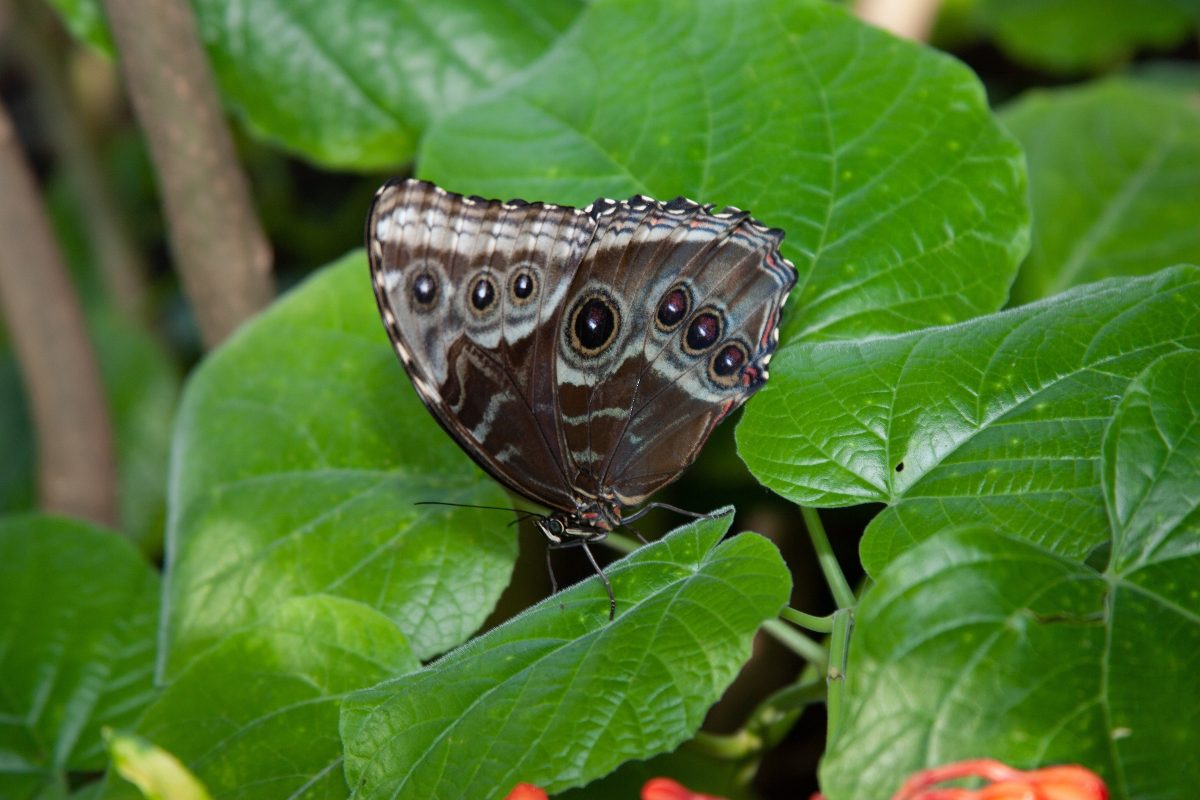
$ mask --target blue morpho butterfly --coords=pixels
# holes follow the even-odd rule
[[[391,180],[377,192],[371,208],[366,233],[373,287],[386,331],[420,398],[443,427],[482,468],[510,490],[553,511],[534,520],[553,548],[580,546],[608,589],[611,619],[616,609],[611,587],[586,546],[659,504],[650,504],[626,518],[623,513],[675,479],[693,462],[715,426],[763,385],[778,338],[779,315],[798,273],[778,251],[784,232],[764,226],[738,208],[713,209],[682,198],[663,203],[641,195],[622,201],[600,199],[584,209],[515,200],[505,202],[458,195],[424,181]]]

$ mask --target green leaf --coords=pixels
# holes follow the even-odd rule
[[[1174,583],[1155,575],[1156,565],[1179,566],[1173,562],[1200,553],[1200,541],[1186,532],[1200,530],[1200,494],[1196,491],[1200,477],[1200,357],[1192,351],[1162,357],[1129,387],[1106,434],[1104,445],[1105,497],[1114,540],[1111,569],[1128,582],[1157,593],[1184,608],[1198,604],[1198,581]]]
[[[147,800],[212,800],[206,788],[171,754],[141,737],[127,733],[107,731],[106,738],[113,766],[124,779],[136,785]]]
[[[166,599],[170,672],[288,598],[330,594],[364,602],[396,621],[421,659],[459,644],[483,622],[511,573],[517,540],[503,513],[413,505],[421,500],[503,505],[506,495],[472,463],[422,406],[387,340],[374,303],[365,258],[358,252],[313,277],[246,326],[194,372],[186,388],[177,423],[170,492],[169,536],[172,555]]]
[[[101,726],[130,726],[152,697],[153,650],[158,607],[159,577],[128,542],[117,535],[77,521],[31,514],[0,519],[0,688],[0,794],[11,799],[66,795],[67,773],[97,771],[106,763]]]
[[[1017,144],[994,122],[976,77],[955,59],[882,33],[827,2],[784,0],[643,3],[636,0],[599,0],[547,55],[503,91],[482,96],[433,124],[421,150],[418,172],[452,189],[496,197],[515,196],[581,205],[600,195],[619,196],[640,192],[666,199],[684,193],[700,201],[749,207],[762,222],[787,230],[784,253],[795,262],[801,276],[785,320],[785,335],[829,339],[901,331],[960,320],[1000,308],[1029,239],[1023,160]]]
[[[341,766],[342,748],[337,734],[339,707],[347,693],[420,666],[394,623],[366,605],[332,596],[313,596],[293,599],[274,608],[255,627],[230,636],[183,671],[148,710],[137,727],[138,733],[178,757],[217,797],[262,798],[345,798],[347,791]],[[111,780],[107,798],[126,796],[129,788]]]
[[[822,768],[822,787],[829,800],[870,800],[888,796],[911,771],[963,758],[989,757],[1027,768],[1056,763],[1081,763],[1105,777],[1114,798],[1189,798],[1200,781],[1200,762],[1195,757],[1195,732],[1200,726],[1200,695],[1195,688],[1200,665],[1200,502],[1200,355],[1192,352],[1164,356],[1131,383],[1105,436],[1103,471],[1115,544],[1111,564],[1102,572],[990,529],[946,530],[894,560],[862,599],[851,647],[847,691],[851,699],[848,719],[834,740]]]
[[[618,619],[608,622],[606,596],[595,578],[552,597],[511,622],[471,642],[423,670],[355,695],[343,704],[342,733],[346,749],[346,775],[356,797],[498,797],[523,780],[556,792],[605,775],[624,762],[669,751],[696,732],[709,706],[716,701],[749,655],[751,638],[761,622],[777,614],[788,598],[790,578],[775,546],[756,534],[743,534],[717,545],[731,523],[732,512],[726,509],[722,517],[697,521],[613,564],[607,571],[618,602]]]
[[[1200,110],[1191,94],[1152,85],[1144,81],[1115,80],[1081,87],[1031,93],[1005,108],[1001,119],[1021,141],[1027,153],[1034,218],[1033,245],[1014,287],[1013,300],[1023,302],[1054,294],[1074,285],[1119,275],[1146,274],[1176,263],[1200,263],[1200,136]]]
[[[772,380],[748,407],[737,430],[739,452],[759,480],[794,503],[835,507],[876,501],[890,504],[870,525],[860,549],[865,567],[873,575],[903,550],[953,522],[985,520],[1066,556],[1081,557],[1105,540],[1099,466],[1102,432],[1121,394],[1135,375],[1156,357],[1181,347],[1200,348],[1200,269],[1181,267],[1143,278],[1111,280],[1079,288],[1038,303],[953,326],[854,343],[799,344],[782,349],[771,364]]]
[[[226,98],[259,134],[327,165],[360,168],[399,166],[411,158],[418,140],[432,120],[534,61],[571,23],[580,8],[578,2],[559,0],[450,0],[432,4],[414,0],[372,0],[350,4],[261,0],[248,5],[236,0],[193,0],[208,50]]]
[[[580,0],[443,0],[435,5],[417,0],[367,0],[348,4],[283,0],[192,0],[201,36],[225,99],[256,134],[326,166],[359,169],[398,167],[411,159],[418,141],[430,121],[513,74],[538,58],[572,22],[580,9]],[[97,0],[50,0],[76,35],[106,51],[113,49]]]
[[[980,26],[994,32],[997,43],[1015,59],[1043,70],[1068,73],[1111,66],[1127,58],[1140,48],[1168,49],[1182,42],[1200,19],[1200,7],[1192,0],[981,0],[978,13]]]

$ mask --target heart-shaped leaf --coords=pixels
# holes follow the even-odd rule
[[[337,733],[339,706],[349,692],[369,686],[389,676],[415,669],[420,666],[395,624],[367,605],[332,596],[297,597],[278,605],[251,628],[232,635],[188,666],[147,711],[136,729],[140,735],[179,758],[216,797],[259,798],[345,798],[347,791],[342,768],[342,748]],[[132,787],[109,776],[106,798],[131,797]]]
[[[595,1],[551,51],[504,91],[480,97],[432,126],[421,150],[419,173],[458,191],[586,205],[598,195],[625,196],[638,191],[665,199],[682,193],[703,202],[749,207],[762,222],[787,230],[784,249],[801,274],[785,322],[785,336],[836,338],[902,331],[963,319],[1000,308],[1029,238],[1023,162],[1018,146],[992,119],[980,84],[961,63],[861,23],[834,4],[809,0],[725,0],[646,3],[635,0]]]
[[[618,603],[618,619],[608,622],[606,597],[596,578],[571,588],[422,670],[353,696],[343,704],[342,733],[346,748],[346,775],[356,797],[497,797],[522,780],[556,792],[606,774],[623,762],[668,751],[694,734],[704,716],[747,658],[752,635],[763,621],[776,615],[788,598],[789,576],[776,548],[757,534],[743,534],[718,545],[733,516],[728,510],[722,517],[697,521],[632,554],[607,569]]]
[[[1141,81],[1115,80],[1081,87],[1033,93],[1006,107],[1001,118],[1026,148],[1034,218],[1033,244],[1014,287],[1013,300],[1023,302],[1051,295],[1077,284],[1114,276],[1150,273],[1176,263],[1200,263],[1200,135],[1200,107],[1190,94]]]
[[[21,515],[0,520],[0,785],[5,799],[65,796],[68,772],[95,772],[106,765],[101,726],[130,726],[153,697],[152,679],[160,578],[128,542],[115,534],[80,522],[37,515]]]
[[[311,279],[244,328],[194,372],[187,386],[177,425],[171,488],[171,552],[166,609],[172,671],[290,597],[330,594],[364,602],[396,621],[422,659],[457,645],[481,624],[510,576],[517,540],[503,513],[413,505],[417,500],[502,505],[506,495],[449,439],[419,402],[387,339],[374,304],[364,257],[357,253]]]
[[[772,380],[748,409],[737,431],[739,451],[756,476],[770,488],[797,503],[826,507],[885,501],[890,506],[872,521],[862,545],[863,564],[874,575],[899,553],[949,523],[983,519],[1062,554],[1080,558],[1105,539],[1099,461],[1103,428],[1130,380],[1157,356],[1182,347],[1200,348],[1200,268],[1180,267],[1139,279],[1115,279],[1079,288],[1042,302],[949,327],[854,343],[800,344],[783,349],[772,362]]]
[[[1200,355],[1190,352],[1164,356],[1131,383],[1105,435],[1103,471],[1113,546],[1111,562],[1103,572],[991,529],[945,530],[894,560],[862,599],[851,647],[848,675],[849,717],[835,738],[822,768],[822,786],[829,800],[872,800],[889,795],[910,771],[963,758],[987,757],[1026,767],[1065,762],[1081,763],[1105,777],[1114,798],[1189,798],[1200,783],[1200,762],[1195,757],[1195,733],[1200,725],[1200,592],[1200,494]]]

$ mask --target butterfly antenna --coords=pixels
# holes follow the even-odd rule
[[[533,512],[522,511],[520,516],[509,523],[507,527],[512,527],[526,521],[531,518],[538,518],[543,515]]]
[[[521,513],[534,516],[540,516],[539,514],[522,509],[510,507],[503,507],[435,501],[417,501],[413,505],[434,505],[452,507],[503,511]]]
[[[609,621],[612,622],[615,618],[616,602],[614,594],[609,580],[598,564],[586,543],[580,541],[580,546],[598,576],[602,582],[608,595],[610,608]]]

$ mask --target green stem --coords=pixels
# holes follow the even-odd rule
[[[773,747],[784,738],[802,712],[810,705],[823,699],[825,692],[824,683],[817,678],[784,687],[767,698],[756,708],[745,725],[739,731],[729,734],[716,734],[700,731],[688,745],[699,752],[726,760],[737,760],[757,755]]]
[[[782,618],[792,623],[815,633],[830,633],[833,628],[833,615],[821,617],[803,612],[786,606],[779,614]]]
[[[824,682],[817,677],[795,683],[781,689],[770,696],[755,709],[746,727],[757,734],[764,744],[763,750],[769,750],[783,740],[803,711],[809,706],[824,699],[826,692]]]
[[[848,647],[853,624],[853,609],[843,608],[834,613],[833,629],[830,642],[829,666],[827,672],[827,709],[828,715],[827,742],[832,742],[841,724],[842,720]]]
[[[745,728],[735,733],[726,735],[708,733],[700,730],[691,741],[690,746],[697,751],[724,760],[739,760],[762,750],[763,743],[761,737]]]
[[[790,626],[779,620],[768,620],[763,624],[763,628],[778,641],[806,660],[812,663],[819,669],[824,670],[829,662],[826,650],[817,642]]]
[[[801,506],[801,512],[818,558],[819,564],[839,608],[844,609],[852,608],[857,600],[840,568],[816,509]]]

